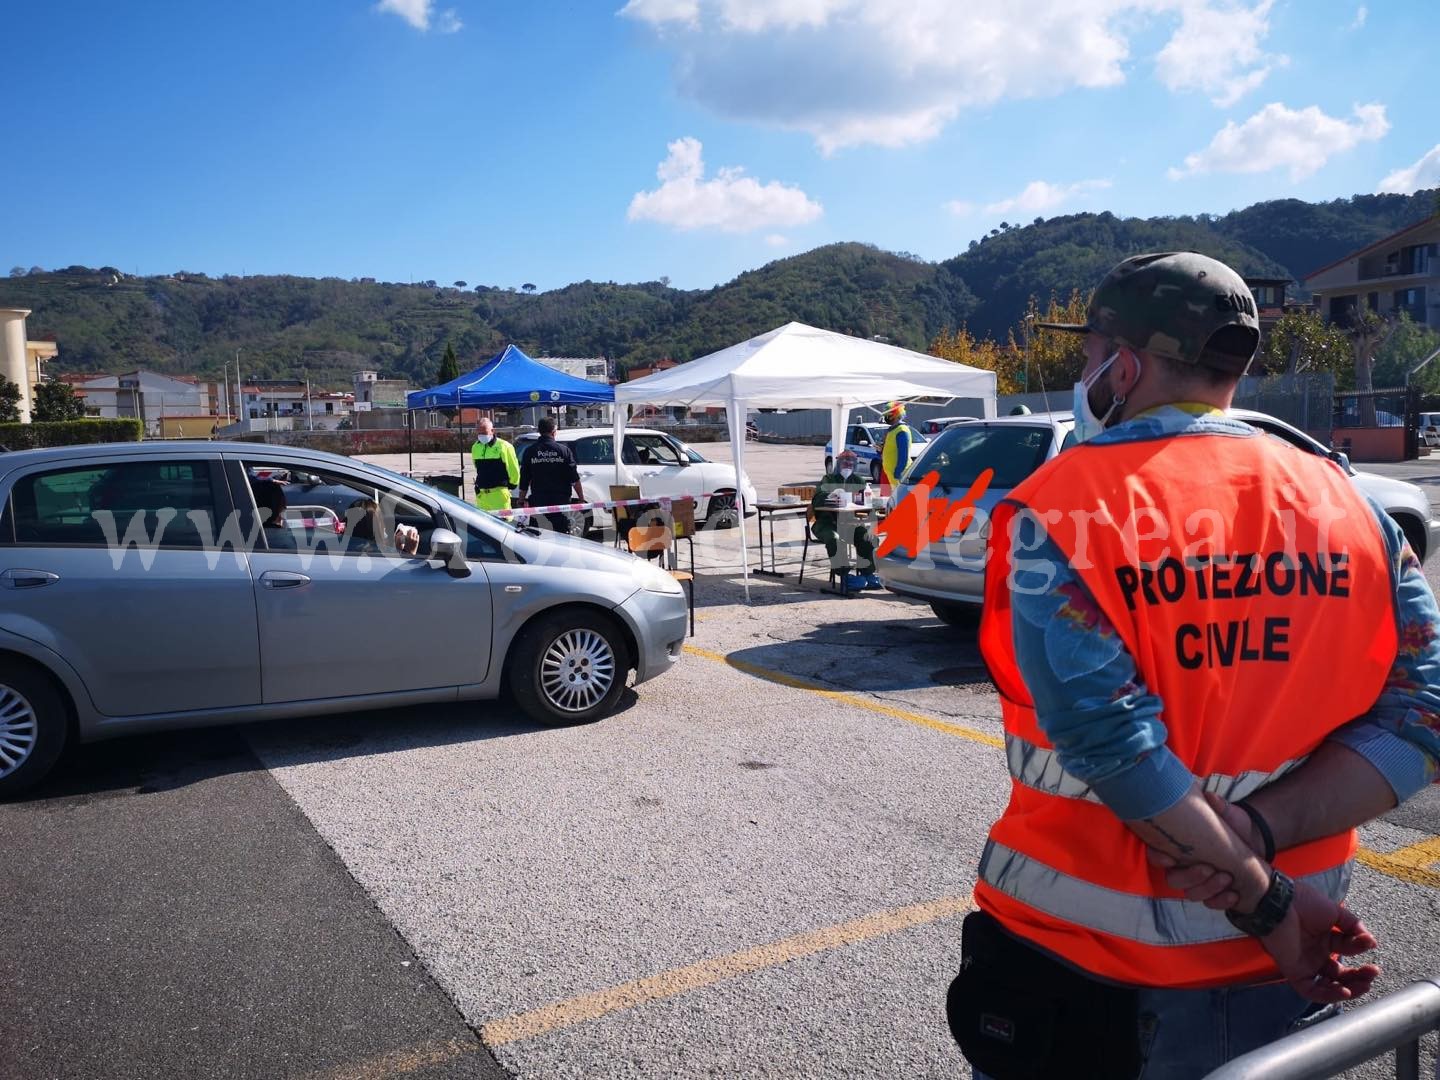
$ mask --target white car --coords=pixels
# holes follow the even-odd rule
[[[653,429],[629,428],[625,433],[622,455],[622,471],[640,486],[642,497],[695,497],[697,515],[716,527],[732,527],[737,523],[734,468],[730,463],[712,462],[691,447],[668,434]],[[609,502],[611,485],[615,483],[613,429],[607,428],[561,429],[554,434],[557,441],[569,446],[576,458],[586,502]],[[587,528],[606,528],[613,525],[612,515],[603,509],[588,512]],[[742,470],[742,494],[746,506],[751,508],[758,499],[753,485]],[[539,436],[533,433],[516,437],[516,449],[521,458]]]

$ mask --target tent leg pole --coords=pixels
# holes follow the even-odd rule
[[[413,475],[413,452],[414,414],[413,410],[407,410],[406,418],[407,420],[407,442],[408,460],[407,471]]]

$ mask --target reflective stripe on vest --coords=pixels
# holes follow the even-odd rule
[[[993,841],[988,840],[980,861],[980,878],[996,889],[1040,911],[1089,929],[1154,947],[1201,945],[1245,937],[1227,921],[1223,912],[1214,911],[1199,903],[1176,898],[1158,898],[1119,892],[1062,873],[1044,863]],[[1350,883],[1352,866],[1347,862],[1323,872],[1299,878],[1337,902],[1343,901]]]
[[[1093,802],[1101,801],[1090,786],[1064,770],[1055,751],[1029,742],[1017,735],[1006,732],[1005,737],[1007,764],[1011,775],[1016,781],[1034,790],[1061,797],[1083,799]],[[1268,784],[1296,768],[1306,760],[1307,755],[1287,761],[1275,769],[1268,772],[1250,770],[1234,775],[1219,773],[1209,775],[1200,780],[1204,789],[1232,802],[1245,799]]]

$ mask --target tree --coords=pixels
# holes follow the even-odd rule
[[[9,277],[14,278],[19,278],[25,276],[25,268],[21,266],[13,266],[9,272]]]
[[[976,340],[963,325],[954,334],[944,329],[932,343],[929,351],[933,355],[965,365],[996,372],[998,392],[1006,394],[1019,392],[1021,364],[1018,353],[1001,347],[992,339]]]
[[[439,383],[446,383],[459,377],[460,373],[456,354],[452,343],[447,342],[446,349],[439,368],[438,379]]]
[[[1326,322],[1316,309],[1306,308],[1288,312],[1281,316],[1264,337],[1254,370],[1258,374],[1294,374],[1302,372],[1330,372],[1341,382],[1348,383],[1354,369],[1353,352],[1350,340],[1340,327]]]
[[[1077,289],[1073,289],[1064,304],[1052,293],[1046,309],[1042,311],[1035,296],[1029,298],[1026,311],[1019,326],[1022,388],[1028,392],[1059,390],[1063,392],[1079,380],[1086,362],[1083,335],[1062,331],[1035,330],[1035,322],[1084,323],[1088,317],[1088,296]],[[1016,332],[1011,330],[1008,341],[1011,348],[1016,350]]]
[[[71,386],[58,380],[41,382],[35,389],[32,401],[32,419],[36,421],[67,421],[83,418],[85,414],[84,399],[75,393]]]
[[[1392,334],[1396,326],[1396,319],[1384,317],[1369,309],[1353,311],[1347,332],[1353,344],[1354,354],[1355,390],[1359,393],[1368,393],[1374,389],[1373,377],[1375,352]],[[1373,397],[1360,397],[1360,426],[1372,427],[1377,425],[1375,401]]]
[[[1380,385],[1395,387],[1405,385],[1408,372],[1440,348],[1440,333],[1414,321],[1407,312],[1401,312],[1388,338],[1376,349],[1374,357],[1374,378]],[[1418,384],[1427,392],[1440,387],[1440,359],[1420,370],[1411,381]]]
[[[456,280],[453,284],[454,287],[458,289],[465,289],[467,286],[467,282],[463,280]]]
[[[528,294],[533,294],[536,290],[536,285],[532,283],[524,283],[521,287],[524,292]]]
[[[22,399],[22,392],[20,386],[0,375],[0,422],[16,422],[20,420],[20,403]]]

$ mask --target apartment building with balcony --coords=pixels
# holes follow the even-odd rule
[[[1367,309],[1385,316],[1398,311],[1406,311],[1415,322],[1440,330],[1440,214],[1416,223],[1307,275],[1303,281],[1326,321],[1347,325],[1355,313]]]

